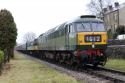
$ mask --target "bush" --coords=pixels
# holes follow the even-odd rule
[[[0,50],[0,76],[2,73],[3,64],[2,66],[4,59],[4,52]]]
[[[0,51],[0,63],[2,63],[4,59],[4,52],[2,51]]]
[[[118,28],[116,30],[117,35],[125,34],[125,26],[122,25],[118,26]]]

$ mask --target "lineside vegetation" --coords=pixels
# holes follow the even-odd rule
[[[9,63],[10,57],[14,58],[14,55],[13,50],[15,45],[16,45],[17,31],[16,24],[12,15],[11,12],[5,9],[2,9],[0,12],[0,50],[2,50],[3,51],[5,55],[4,62],[8,61]]]
[[[15,58],[13,60],[12,59],[10,63],[7,63],[11,65],[11,70],[10,68],[9,73],[7,73],[0,77],[0,83],[83,83],[85,82],[80,82],[78,81],[74,78],[70,76],[68,76],[68,75],[55,70],[49,67],[44,64],[42,64],[36,61],[31,60],[26,57],[24,57],[26,56],[20,53],[16,52],[15,53]]]
[[[118,70],[123,71],[125,72],[125,60],[123,59],[109,59],[106,64],[105,67],[106,67]]]
[[[2,66],[1,66],[3,62],[5,63],[10,61],[10,58],[14,58],[14,47],[16,44],[17,35],[17,31],[16,24],[12,15],[11,12],[5,9],[1,9],[3,10],[0,10],[0,67],[1,65],[0,69],[1,71]]]

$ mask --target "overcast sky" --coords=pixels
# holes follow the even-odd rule
[[[83,15],[85,14],[89,14],[89,12],[87,10],[87,4],[91,1],[89,0],[0,0],[0,9],[4,9],[4,8],[10,11],[14,17],[17,26],[18,32],[18,36],[17,41],[18,43],[22,43],[23,41],[23,37],[25,33],[30,32],[34,32],[38,36],[44,32],[55,26],[60,24],[68,20],[77,16]],[[117,0],[121,2],[119,3],[125,2],[124,0]]]

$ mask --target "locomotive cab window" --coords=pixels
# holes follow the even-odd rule
[[[80,22],[82,23],[76,23],[77,32],[87,31],[91,31],[91,27],[90,23],[84,23]]]
[[[88,32],[93,31],[97,31],[97,32],[101,31],[105,31],[104,23],[100,22],[85,22],[87,23],[82,22],[80,23],[76,23],[77,32],[82,32],[87,31]]]
[[[92,25],[92,30],[95,31],[99,32],[100,31],[105,31],[104,23],[98,22],[93,22]]]

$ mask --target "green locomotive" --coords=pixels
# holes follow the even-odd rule
[[[105,64],[107,60],[107,55],[106,57],[105,51],[107,47],[107,34],[106,30],[104,26],[104,22],[101,20],[92,15],[82,15],[84,16],[76,17],[78,18],[66,22],[60,25],[59,25],[52,29],[40,35],[37,39],[37,49],[26,49],[29,51],[35,52],[33,53],[40,58],[48,58],[55,61],[71,65],[84,65],[91,64],[95,66],[99,65],[103,65]],[[32,45],[33,47],[35,46],[33,45]]]

